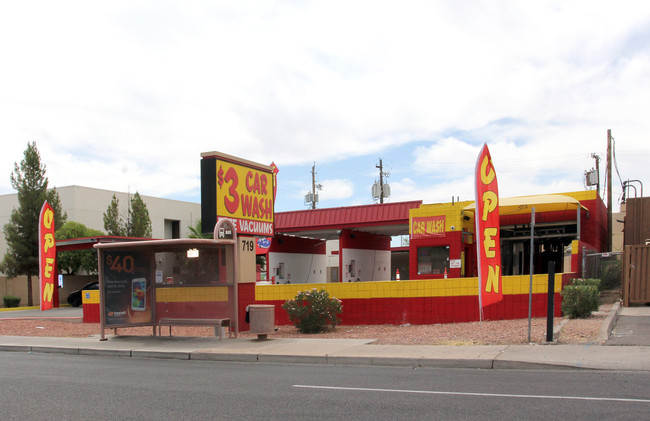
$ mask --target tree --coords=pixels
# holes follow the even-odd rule
[[[131,205],[129,209],[129,218],[127,224],[127,232],[128,236],[142,238],[151,238],[152,234],[152,226],[147,207],[137,191],[131,199]]]
[[[75,275],[80,269],[89,274],[95,274],[97,271],[97,252],[92,249],[86,249],[84,250],[65,251],[57,253],[57,264],[59,273],[64,273],[70,275]],[[56,231],[55,238],[58,240],[62,240],[75,238],[92,237],[104,235],[101,231],[88,228],[83,224],[72,221],[67,221],[61,228]]]
[[[21,275],[27,275],[28,306],[33,306],[32,276],[37,276],[39,271],[38,237],[40,212],[45,200],[51,205],[55,214],[54,222],[56,227],[63,223],[67,216],[62,210],[59,196],[55,189],[48,190],[48,180],[45,174],[45,165],[41,165],[41,159],[35,142],[28,143],[20,167],[16,162],[11,177],[12,186],[17,192],[19,209],[13,209],[9,221],[3,228],[7,244],[7,251],[0,265],[0,270],[10,278],[14,278]]]
[[[125,228],[123,224],[119,215],[119,201],[114,193],[111,202],[107,209],[107,211],[103,214],[104,228],[107,231],[108,235],[115,236],[126,236]]]
[[[194,226],[189,226],[188,228],[190,232],[189,237],[189,238],[204,239],[212,239],[213,237],[213,233],[203,233],[202,230],[202,225],[201,219],[198,219],[195,224]]]
[[[119,200],[114,194],[111,202],[103,216],[105,229],[109,235],[137,237],[140,238],[151,238],[152,234],[152,226],[147,207],[137,191],[131,199],[126,222],[119,216]]]

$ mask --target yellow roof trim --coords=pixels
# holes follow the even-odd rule
[[[554,194],[537,195],[507,198],[499,198],[499,209],[500,215],[505,215],[526,214],[530,213],[533,206],[537,212],[546,212],[555,211],[574,210],[580,207],[587,210],[577,199],[564,195]],[[463,208],[463,211],[475,212],[476,208],[475,201]]]

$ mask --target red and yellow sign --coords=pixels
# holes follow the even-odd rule
[[[479,284],[479,301],[481,308],[502,301],[502,284],[500,238],[499,206],[498,189],[496,174],[487,145],[485,143],[477,160],[476,167],[476,216],[475,214]]]
[[[414,217],[411,218],[411,238],[415,239],[437,237],[445,237],[445,225],[446,219],[445,215],[438,215],[436,216]]]
[[[46,201],[42,207],[39,220],[39,268],[40,290],[40,310],[48,310],[54,307],[58,307],[58,303],[53,303],[55,296],[55,290],[57,286],[55,283],[56,275],[56,250],[54,232],[55,234],[54,212],[51,206]]]
[[[272,236],[274,227],[274,184],[273,173],[223,160],[217,159],[216,165],[217,187],[217,218],[227,218],[232,220],[238,233],[255,235]]]

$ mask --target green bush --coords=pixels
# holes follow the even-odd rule
[[[572,279],[571,281],[571,285],[578,286],[593,286],[597,288],[600,292],[601,281],[600,279],[590,278],[578,278],[576,279]]]
[[[609,290],[618,288],[621,284],[622,272],[622,262],[619,260],[610,260],[601,262],[601,290]]]
[[[300,291],[294,299],[285,301],[282,307],[288,314],[290,320],[301,333],[317,333],[325,331],[328,325],[335,327],[339,322],[338,314],[342,312],[342,302],[334,297],[330,297],[327,291],[323,289],[319,291],[314,288],[308,291]]]
[[[576,284],[565,286],[561,293],[562,301],[561,305],[563,314],[570,318],[584,318],[589,317],[592,311],[598,310],[600,303],[600,296],[597,285],[583,284],[579,282]]]
[[[3,298],[4,306],[7,308],[18,307],[20,303],[20,297],[13,296],[9,295],[4,295]]]

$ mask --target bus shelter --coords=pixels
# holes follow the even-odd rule
[[[94,245],[98,252],[98,272],[99,276],[101,340],[105,340],[105,329],[144,326],[151,326],[155,337],[157,326],[159,335],[161,326],[169,326],[171,335],[171,325],[215,326],[215,333],[225,325],[236,337],[238,332],[236,265],[236,234],[230,224],[218,224],[215,230],[218,240],[204,239],[184,239],[137,241]]]

